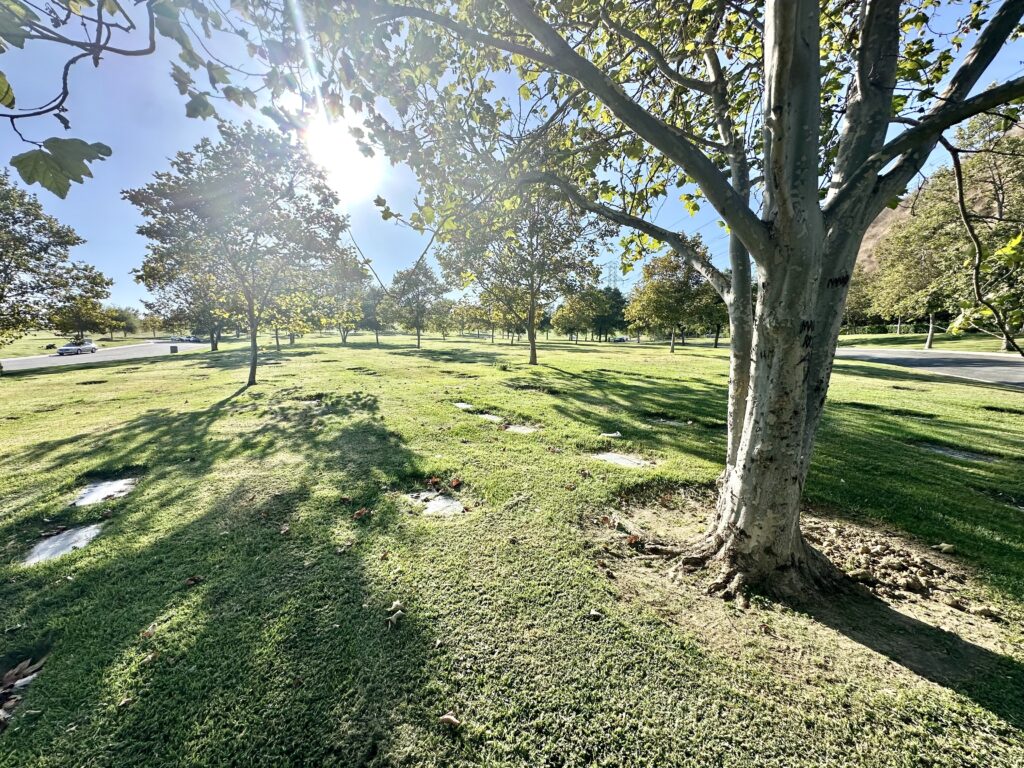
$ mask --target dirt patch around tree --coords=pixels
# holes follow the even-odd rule
[[[714,509],[714,491],[703,486],[645,491],[642,498],[624,499],[604,514],[589,515],[583,522],[597,571],[606,577],[616,599],[653,613],[662,622],[679,628],[702,647],[756,670],[767,671],[810,695],[815,686],[847,685],[890,695],[895,691],[936,684],[973,699],[1010,722],[1024,719],[1024,701],[1013,705],[1014,697],[994,693],[1003,685],[1024,683],[1024,617],[1018,607],[998,603],[950,545],[917,542],[897,532],[804,512],[803,527],[806,539],[849,576],[840,594],[808,595],[806,601],[783,603],[753,596],[748,609],[705,594],[716,573],[706,572],[680,576],[673,567],[673,553],[702,533]]]

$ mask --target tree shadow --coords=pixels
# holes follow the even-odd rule
[[[478,349],[460,349],[412,348],[393,352],[393,354],[409,356],[441,363],[451,363],[468,364],[479,363],[492,365],[497,362],[508,360],[504,352]]]
[[[47,648],[51,653],[43,673],[31,687],[29,705],[42,711],[29,728],[5,733],[5,748],[27,763],[42,750],[65,764],[84,764],[103,758],[130,764],[168,755],[215,764],[305,764],[365,765],[418,727],[428,739],[438,713],[409,712],[410,702],[429,683],[428,664],[436,651],[429,627],[412,609],[394,630],[384,621],[393,598],[410,596],[394,586],[399,574],[382,555],[408,535],[386,489],[420,480],[419,459],[374,414],[376,401],[363,397],[339,398],[347,407],[343,423],[332,422],[310,435],[307,425],[286,421],[233,449],[219,428],[231,428],[230,396],[201,412],[186,415],[154,410],[98,438],[54,442],[37,452],[70,465],[116,466],[132,456],[150,468],[136,492],[118,503],[100,538],[88,548],[30,569],[0,564],[0,624],[22,628],[15,634],[0,636],[0,655],[13,657]],[[261,463],[260,483],[236,480],[236,465],[271,453],[275,459]],[[357,521],[352,514],[364,506],[376,512]],[[165,508],[181,509],[181,517],[169,520]],[[195,461],[177,461],[187,452]]]
[[[1017,728],[1024,726],[1024,698],[1018,694],[1024,689],[1024,664],[968,641],[956,634],[906,615],[859,586],[849,584],[839,599],[811,599],[788,602],[791,608],[804,613],[861,645],[882,655],[919,676],[960,693]]]

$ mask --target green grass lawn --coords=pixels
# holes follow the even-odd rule
[[[541,343],[539,368],[526,366],[526,348],[471,340],[426,340],[418,351],[403,337],[388,337],[379,351],[364,334],[344,348],[329,338],[309,338],[265,355],[258,386],[243,390],[245,349],[10,375],[0,380],[0,670],[49,654],[0,740],[2,766],[908,766],[1021,766],[1024,755],[1024,394],[855,361],[839,361],[806,495],[810,524],[825,542],[871,536],[919,551],[944,541],[957,548],[945,561],[971,603],[994,607],[1000,620],[964,613],[933,600],[845,595],[788,606],[756,599],[749,610],[703,596],[700,579],[671,581],[664,561],[632,553],[606,521],[615,515],[683,538],[699,528],[723,455],[727,351],[628,344]],[[45,529],[99,522],[105,527],[93,545],[49,563],[25,568],[18,563]],[[423,489],[431,477],[452,486],[469,511],[451,519],[411,513],[400,494]],[[115,475],[140,477],[138,488],[125,498],[79,509],[67,506],[83,483]],[[633,470],[597,462],[590,455],[603,449],[637,453],[657,463]],[[454,406],[457,401],[540,431],[516,435]],[[928,445],[978,452],[986,462],[935,453]],[[393,629],[384,620],[395,599],[407,614]],[[451,710],[463,724],[452,730],[437,720]]]
[[[48,344],[54,344],[59,347],[68,342],[70,337],[54,335],[50,332],[33,332],[10,343],[0,347],[0,358],[9,358],[53,354],[54,350],[45,349]],[[97,334],[90,337],[100,347],[118,346],[131,344],[146,343],[151,340],[151,337],[129,335],[126,339],[116,333],[113,339]]]
[[[875,347],[908,348],[924,349],[927,334],[922,333],[914,334],[852,334],[840,336],[838,346]],[[944,333],[936,333],[933,342],[933,349],[956,351],[987,352],[1001,352],[1001,341],[989,335],[978,333],[955,335]]]

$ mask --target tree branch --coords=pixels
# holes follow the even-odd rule
[[[536,13],[528,0],[504,0],[512,15],[552,54],[554,68],[577,80],[612,111],[620,121],[683,168],[698,184],[711,203],[755,256],[761,256],[769,251],[770,238],[768,229],[730,184],[727,178],[705,154],[673,127],[649,112],[625,93],[622,88],[591,62],[576,52],[562,36]]]
[[[871,219],[894,196],[901,191],[920,168],[938,142],[942,131],[964,120],[1024,95],[1024,76],[988,89],[968,99],[969,94],[1024,16],[1024,0],[1006,0],[982,32],[945,90],[937,99],[937,103],[919,123],[885,144],[880,150],[867,159],[836,193],[826,207],[829,212],[841,212],[865,185],[875,184],[875,193],[867,208],[867,214]],[[894,169],[876,181],[877,175],[887,164],[901,155],[905,156]]]
[[[984,252],[983,245],[971,220],[966,201],[964,178],[958,150],[949,142],[940,135],[939,141],[951,156],[957,191],[957,202],[959,215],[971,242],[974,253],[972,264],[972,284],[975,301],[989,310],[1008,346],[1024,357],[1024,350],[1018,345],[1008,324],[1002,314],[996,306],[985,298],[980,285],[980,276]]]
[[[681,87],[706,93],[710,93],[712,87],[710,83],[684,75],[672,67],[658,48],[639,34],[614,21],[605,9],[601,8],[600,14],[603,21],[613,30],[622,37],[638,46],[649,55],[657,68],[663,74],[672,82]]]
[[[613,208],[589,199],[567,180],[553,173],[538,171],[524,174],[516,180],[519,185],[544,184],[558,188],[569,200],[582,209],[598,215],[620,225],[642,232],[670,246],[705,277],[715,290],[726,300],[731,290],[730,279],[714,266],[709,259],[697,252],[685,237],[621,210]]]
[[[436,24],[467,40],[486,45],[514,54],[520,55],[549,67],[557,69],[555,59],[544,52],[525,45],[493,36],[457,21],[447,16],[424,9],[411,6],[384,4],[379,7],[384,11],[377,19],[398,19],[404,17],[416,18]]]

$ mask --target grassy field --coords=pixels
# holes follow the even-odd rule
[[[703,596],[701,576],[674,581],[664,560],[637,551],[616,527],[641,528],[673,541],[700,530],[724,451],[725,350],[634,345],[542,343],[540,367],[525,366],[525,346],[427,339],[421,351],[393,336],[380,351],[361,336],[348,346],[314,338],[265,356],[258,386],[246,390],[242,349],[5,376],[0,381],[0,672],[27,658],[47,658],[0,739],[2,766],[901,766],[1021,766],[1024,753],[1024,394],[853,361],[839,361],[806,495],[808,535],[848,571],[872,548],[941,565],[945,580],[926,595],[866,590],[789,605],[756,600],[748,610]],[[99,522],[104,531],[90,547],[45,564],[22,568],[18,563],[45,529]],[[400,494],[425,489],[435,477],[468,507],[465,514],[445,519],[418,513]],[[68,507],[78,487],[97,478],[140,477],[134,493],[93,507]],[[604,449],[636,453],[656,463],[640,470],[604,464],[591,455]],[[454,406],[457,401],[539,431],[520,435]],[[395,599],[406,614],[392,629],[385,619]],[[954,595],[983,611],[965,612],[942,601]],[[455,729],[438,722],[450,710],[462,723]],[[956,547],[950,556],[928,549],[940,542]]]
[[[33,332],[7,345],[0,347],[0,358],[9,358],[53,354],[53,350],[46,349],[47,344],[55,344],[59,347],[66,343],[70,338],[66,336],[58,336],[48,332]],[[150,341],[152,337],[129,335],[126,339],[117,334],[110,341],[104,336],[97,334],[90,337],[98,346],[103,347],[143,343]]]
[[[839,346],[909,348],[923,349],[927,334],[852,334],[840,336]],[[1001,340],[985,334],[978,333],[955,335],[944,333],[936,333],[933,342],[933,349],[956,351],[987,352],[1001,352]]]

